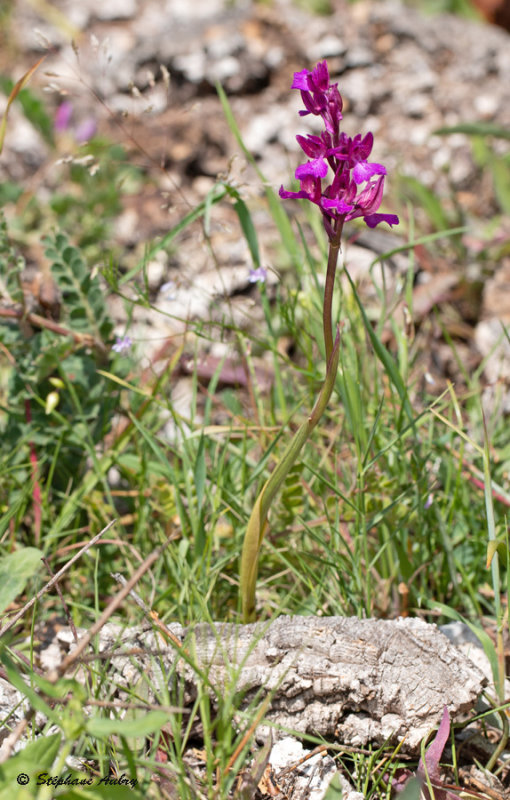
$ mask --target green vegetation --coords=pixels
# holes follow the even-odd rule
[[[52,587],[1,640],[0,656],[6,676],[29,700],[28,722],[36,732],[35,710],[46,714],[46,734],[0,767],[0,797],[158,797],[165,790],[152,780],[164,758],[175,798],[252,798],[267,752],[239,778],[248,756],[258,703],[235,729],[236,680],[215,696],[215,714],[205,677],[190,715],[183,714],[178,691],[156,689],[160,711],[140,709],[146,687],[133,687],[126,696],[131,710],[96,705],[90,717],[82,712],[88,697],[112,696],[104,660],[89,662],[87,690],[75,678],[42,676],[35,667],[38,629],[56,611],[89,631],[119,589],[111,574],[128,577],[160,546],[162,552],[136,584],[136,593],[162,622],[239,621],[239,562],[245,528],[255,499],[293,431],[304,421],[324,380],[324,354],[318,351],[322,328],[321,289],[325,267],[321,233],[311,245],[309,227],[290,219],[269,189],[264,200],[279,232],[285,278],[274,290],[261,283],[253,292],[264,310],[266,325],[254,337],[231,320],[189,320],[188,333],[198,354],[220,338],[228,343],[249,374],[246,386],[224,386],[221,362],[203,392],[195,369],[189,410],[178,413],[171,396],[181,352],[177,346],[161,372],[143,380],[136,350],[114,352],[108,295],[124,298],[128,323],[136,303],[158,314],[145,279],[146,258],[122,274],[113,245],[107,245],[111,223],[120,210],[124,182],[144,180],[117,145],[94,140],[87,152],[105,163],[96,175],[77,164],[44,207],[31,197],[20,219],[0,226],[0,286],[2,307],[16,312],[0,321],[0,610],[14,612],[36,595],[52,577],[38,557],[45,556],[53,574],[114,519],[106,539],[87,549],[59,581],[62,600]],[[482,414],[482,366],[470,375],[457,353],[455,338],[444,332],[462,382],[438,393],[428,388],[420,358],[424,340],[394,310],[402,301],[413,318],[414,248],[458,259],[466,217],[461,209],[444,211],[442,201],[418,183],[402,179],[393,203],[407,223],[401,249],[409,258],[408,272],[390,306],[375,276],[395,252],[378,257],[371,266],[379,308],[365,304],[361,289],[350,277],[348,259],[336,285],[335,312],[341,326],[339,371],[331,403],[273,504],[259,568],[258,617],[266,620],[279,613],[394,617],[408,612],[438,622],[462,616],[478,631],[493,666],[500,705],[504,699],[503,633],[507,624],[509,492],[505,489],[510,463],[507,423],[498,404]],[[45,258],[60,299],[59,322],[30,310],[23,290],[24,250],[34,226],[47,231],[58,220],[61,231],[44,238]],[[160,242],[146,244],[151,256],[164,247],[179,247],[189,224],[212,214],[217,203],[232,202],[256,268],[260,266],[256,224],[234,185],[219,180],[206,199]],[[15,787],[18,773],[68,775],[67,757],[71,754],[87,764],[91,775],[108,775],[111,764],[138,787],[90,788]],[[390,797],[387,773],[396,771],[399,761],[389,748],[385,762],[380,751],[343,758],[366,797]],[[480,169],[490,169],[500,212],[508,212],[508,158],[498,168],[488,134],[478,131],[475,146]],[[128,596],[114,614],[126,626],[147,621],[147,614]],[[272,388],[268,393],[260,383],[252,359],[263,352],[272,353]],[[203,767],[199,776],[185,759],[198,727],[203,730]],[[428,223],[415,231],[410,198],[424,209]],[[17,201],[19,194],[6,186],[0,195],[5,206]],[[507,723],[504,711],[490,723],[506,737]],[[176,432],[171,440],[163,431],[170,419]],[[292,358],[279,344],[292,341]],[[2,725],[10,731],[16,722],[7,716]],[[91,269],[102,252],[101,270]],[[495,625],[494,643],[485,631]]]

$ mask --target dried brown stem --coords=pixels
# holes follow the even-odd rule
[[[26,312],[22,309],[10,308],[0,308],[0,317],[18,320],[25,320],[33,326],[37,328],[44,328],[60,335],[70,337],[78,344],[96,348],[102,351],[106,349],[104,344],[96,339],[90,334],[73,331],[64,327],[52,320],[32,312]]]

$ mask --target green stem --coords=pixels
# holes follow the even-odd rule
[[[339,221],[334,237],[330,242],[328,258],[326,279],[324,292],[323,313],[323,324],[326,361],[329,362],[333,351],[333,334],[332,311],[332,306],[335,278],[338,259],[340,249],[341,237],[343,226],[343,221]]]
[[[332,304],[336,271],[340,249],[343,220],[336,223],[329,249],[323,307],[323,325],[325,349],[327,365],[325,381],[315,405],[309,417],[300,427],[290,442],[284,454],[258,496],[248,523],[242,548],[240,571],[240,587],[243,621],[247,623],[255,620],[255,592],[258,569],[259,555],[267,524],[267,518],[271,504],[297,459],[301,450],[325,411],[334,388],[339,359],[339,330],[333,343]]]
[[[303,446],[325,411],[334,387],[339,357],[339,334],[338,331],[330,361],[328,365],[325,382],[314,407],[309,417],[300,427],[287,447],[286,451],[262,490],[261,512],[266,517],[273,499],[277,493],[297,458]]]
[[[243,621],[247,623],[255,620],[255,591],[258,568],[259,554],[265,531],[268,512],[275,496],[279,490],[308,438],[324,413],[334,388],[339,358],[339,330],[336,337],[328,364],[325,381],[315,405],[309,417],[300,427],[289,444],[283,456],[264,486],[258,497],[249,520],[245,536],[241,558],[240,582]]]
[[[500,756],[506,748],[509,737],[509,724],[506,711],[502,709],[498,709],[498,712],[502,721],[502,726],[501,739],[486,765],[486,771],[491,772],[496,764]]]

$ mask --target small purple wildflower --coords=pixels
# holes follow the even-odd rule
[[[267,270],[263,267],[258,267],[258,268],[250,270],[248,279],[250,283],[254,283],[258,282],[263,283],[267,280]]]
[[[386,222],[391,226],[399,224],[398,215],[377,213],[382,201],[386,169],[383,165],[367,161],[373,147],[373,135],[370,131],[363,137],[358,133],[353,139],[340,131],[343,102],[336,84],[330,84],[327,61],[318,63],[312,71],[304,70],[295,73],[292,87],[300,90],[305,109],[298,113],[302,116],[312,114],[322,118],[326,129],[319,135],[296,136],[297,140],[309,160],[297,168],[295,175],[300,182],[299,192],[286,191],[282,186],[279,192],[281,198],[308,199],[320,208],[328,237],[331,241],[344,221],[361,217],[369,227],[373,228],[381,222]],[[333,176],[331,182],[323,190],[322,181],[331,169]]]
[[[97,130],[97,124],[94,119],[89,117],[85,119],[75,128],[74,135],[76,142],[80,144],[83,144],[91,139],[96,134]]]
[[[68,100],[64,100],[56,110],[54,118],[54,128],[57,133],[62,133],[71,129],[71,120],[73,116],[73,104]],[[97,123],[93,118],[88,117],[73,127],[72,134],[78,144],[82,144],[88,141],[94,136],[97,131]]]
[[[129,336],[125,336],[121,337],[117,336],[115,343],[112,347],[113,352],[121,353],[129,351],[132,345],[132,341]]]
[[[54,122],[54,127],[56,132],[60,133],[68,129],[73,112],[73,107],[71,102],[65,99],[58,107],[55,113]]]
[[[174,280],[169,280],[160,286],[160,292],[162,297],[167,300],[175,300],[177,296],[177,286]]]

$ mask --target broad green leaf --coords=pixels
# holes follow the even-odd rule
[[[41,565],[42,552],[36,548],[30,547],[21,548],[0,558],[0,612],[4,611],[17,596],[22,593],[29,579],[36,574]]]

